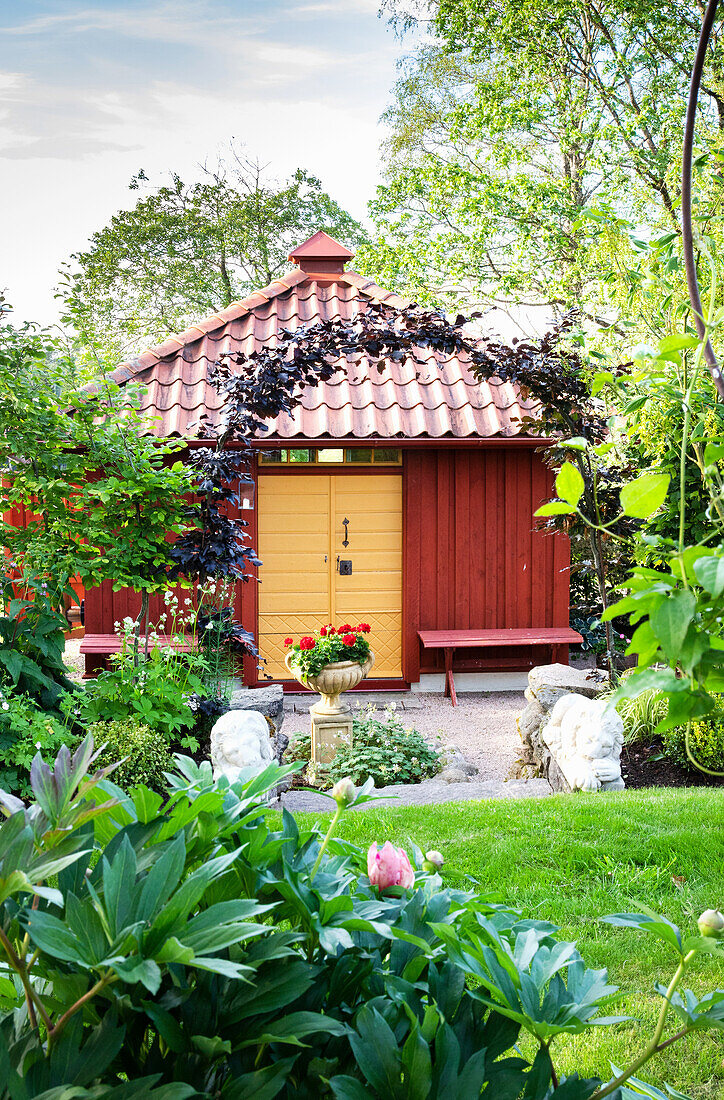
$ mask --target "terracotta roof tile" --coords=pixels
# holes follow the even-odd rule
[[[509,436],[519,433],[521,417],[535,413],[535,403],[523,400],[513,385],[496,381],[477,383],[463,357],[436,357],[433,352],[421,351],[422,362],[387,363],[382,374],[362,356],[348,363],[342,373],[315,388],[307,388],[292,416],[281,416],[269,424],[270,432],[260,433],[265,439],[320,438],[478,437]],[[208,366],[226,354],[241,351],[247,354],[274,341],[279,330],[322,320],[352,319],[371,302],[385,302],[399,307],[406,304],[402,298],[381,288],[372,281],[352,271],[318,273],[297,269],[232,305],[114,370],[110,377],[122,385],[133,377],[147,389],[141,398],[142,410],[157,418],[153,430],[155,434],[186,436],[203,411],[213,415],[219,409],[218,397],[206,381]],[[327,247],[324,242],[309,253],[312,261],[324,265]]]

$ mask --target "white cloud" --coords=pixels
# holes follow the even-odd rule
[[[333,20],[323,0],[250,0],[181,2],[65,4],[47,0],[47,12],[5,28],[12,36],[4,71],[0,71],[0,153],[4,217],[0,267],[0,288],[7,286],[18,317],[48,321],[58,315],[52,293],[59,264],[105,224],[119,207],[132,205],[138,196],[126,188],[131,177],[143,166],[155,184],[175,170],[188,180],[233,137],[279,179],[301,166],[319,177],[334,199],[361,218],[377,182],[378,121],[394,76],[398,43],[376,16],[377,0],[336,0]]]

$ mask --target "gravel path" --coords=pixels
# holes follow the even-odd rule
[[[410,693],[395,695],[380,693],[375,695],[353,696],[353,708],[373,700],[380,709],[394,701],[400,711],[403,724],[413,726],[431,741],[439,734],[441,745],[456,745],[466,759],[478,769],[478,774],[474,779],[486,782],[505,780],[518,756],[520,743],[515,720],[526,704],[522,692],[480,693],[458,694],[458,707],[453,707],[448,699],[437,693]],[[314,700],[304,696],[288,696],[285,700],[285,716],[283,732],[287,735],[310,732],[309,706]]]

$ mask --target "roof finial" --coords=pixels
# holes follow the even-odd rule
[[[302,271],[316,278],[341,274],[344,270],[346,262],[352,258],[354,254],[326,233],[320,230],[307,240],[294,248],[290,253],[288,259],[298,265]]]

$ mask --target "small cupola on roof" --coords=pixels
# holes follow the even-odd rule
[[[290,253],[288,259],[299,266],[300,270],[316,280],[334,280],[345,271],[345,263],[352,259],[354,254],[326,233],[320,230],[307,240],[294,248]]]

